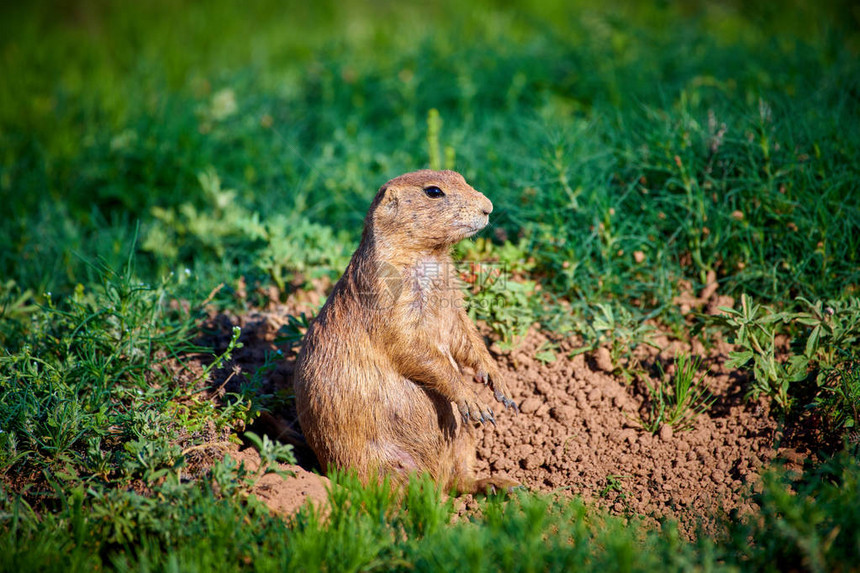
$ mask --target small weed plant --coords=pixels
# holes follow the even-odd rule
[[[588,310],[591,321],[584,321],[584,337],[588,344],[574,351],[577,354],[595,349],[603,344],[608,344],[611,361],[616,371],[629,380],[633,378],[639,369],[639,365],[633,355],[633,351],[642,344],[657,348],[651,337],[655,329],[647,320],[652,317],[636,314],[635,310],[621,305],[609,303],[598,303]]]
[[[658,362],[659,378],[652,383],[647,377],[644,382],[648,390],[647,415],[639,417],[639,422],[644,429],[652,433],[657,433],[665,425],[670,426],[675,431],[684,431],[692,429],[698,416],[709,409],[716,399],[705,386],[705,375],[698,376],[702,361],[697,357],[691,358],[685,353],[679,353],[675,359],[675,373],[668,378]]]

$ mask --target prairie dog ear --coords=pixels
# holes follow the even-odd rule
[[[396,213],[399,202],[399,189],[395,187],[383,186],[378,193],[378,208],[383,210],[383,212],[392,214]]]

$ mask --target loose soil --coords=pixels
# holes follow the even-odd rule
[[[558,340],[534,327],[513,352],[494,352],[521,411],[518,416],[495,405],[497,425],[473,426],[477,441],[477,474],[508,477],[533,491],[578,496],[621,516],[640,515],[653,522],[668,518],[676,520],[689,535],[699,526],[708,529],[721,514],[754,512],[749,494],[757,490],[760,471],[779,457],[789,470],[800,470],[807,461],[812,462],[826,445],[807,419],[780,424],[766,399],[746,400],[747,375],[724,367],[732,346],[718,339],[706,349],[699,340],[675,340],[662,333],[652,338],[660,350],[642,344],[634,354],[640,376],[625,376],[613,365],[606,347],[584,354],[571,354],[582,342],[574,338]],[[234,352],[232,363],[216,374],[212,387],[221,395],[238,389],[263,364],[267,353],[281,351],[284,357],[266,374],[263,393],[289,395],[297,349],[275,344],[278,330],[301,311],[309,315],[318,307],[325,284],[292,296],[283,304],[271,300],[266,308],[241,315],[213,315],[207,325],[206,342],[223,352],[234,324],[242,327],[242,348]],[[681,350],[703,358],[701,373],[716,401],[686,432],[663,426],[654,434],[644,430],[639,420],[648,413],[648,392],[642,376],[658,377],[658,364],[671,374],[674,356]],[[296,473],[294,479],[268,475],[258,488],[258,494],[276,512],[291,513],[308,498],[317,502],[324,500],[328,480],[316,474],[320,471],[311,451],[301,445],[300,429],[288,399],[278,411],[264,416],[251,429],[298,445],[299,466],[282,466]],[[731,302],[708,287],[699,297],[688,295],[677,301],[684,311],[694,307],[713,312]],[[549,341],[557,345],[554,361],[544,362],[534,357]],[[230,454],[254,466],[260,458],[247,449]],[[475,503],[468,495],[459,502],[465,512]],[[483,389],[485,401],[492,404],[489,390]]]

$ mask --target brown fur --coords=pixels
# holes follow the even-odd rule
[[[401,481],[412,472],[427,472],[440,484],[465,492],[515,486],[506,480],[474,479],[474,442],[467,421],[495,421],[492,409],[482,403],[464,372],[471,369],[476,381],[490,385],[497,400],[516,409],[505,384],[476,327],[465,312],[463,296],[457,284],[449,247],[487,225],[492,203],[455,172],[422,170],[392,179],[379,190],[367,214],[362,239],[347,268],[307,333],[297,364],[295,390],[299,420],[307,440],[325,469],[354,469],[364,479],[386,473]],[[440,188],[446,196],[432,199],[424,192],[430,185]]]

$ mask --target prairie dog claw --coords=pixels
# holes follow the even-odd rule
[[[512,408],[516,414],[520,412],[516,402],[506,396],[510,394],[506,385],[499,376],[492,376],[485,370],[478,370],[474,377],[476,382],[489,386],[493,391],[495,400],[504,405],[505,409]]]
[[[489,407],[482,405],[475,397],[467,400],[461,400],[457,402],[457,407],[464,423],[468,423],[470,419],[483,424],[487,422],[492,422],[495,426],[495,419],[492,411]]]
[[[519,414],[519,409],[517,403],[504,395],[499,390],[495,390],[494,395],[495,399],[504,405],[505,409],[509,408],[513,409],[515,413]]]

